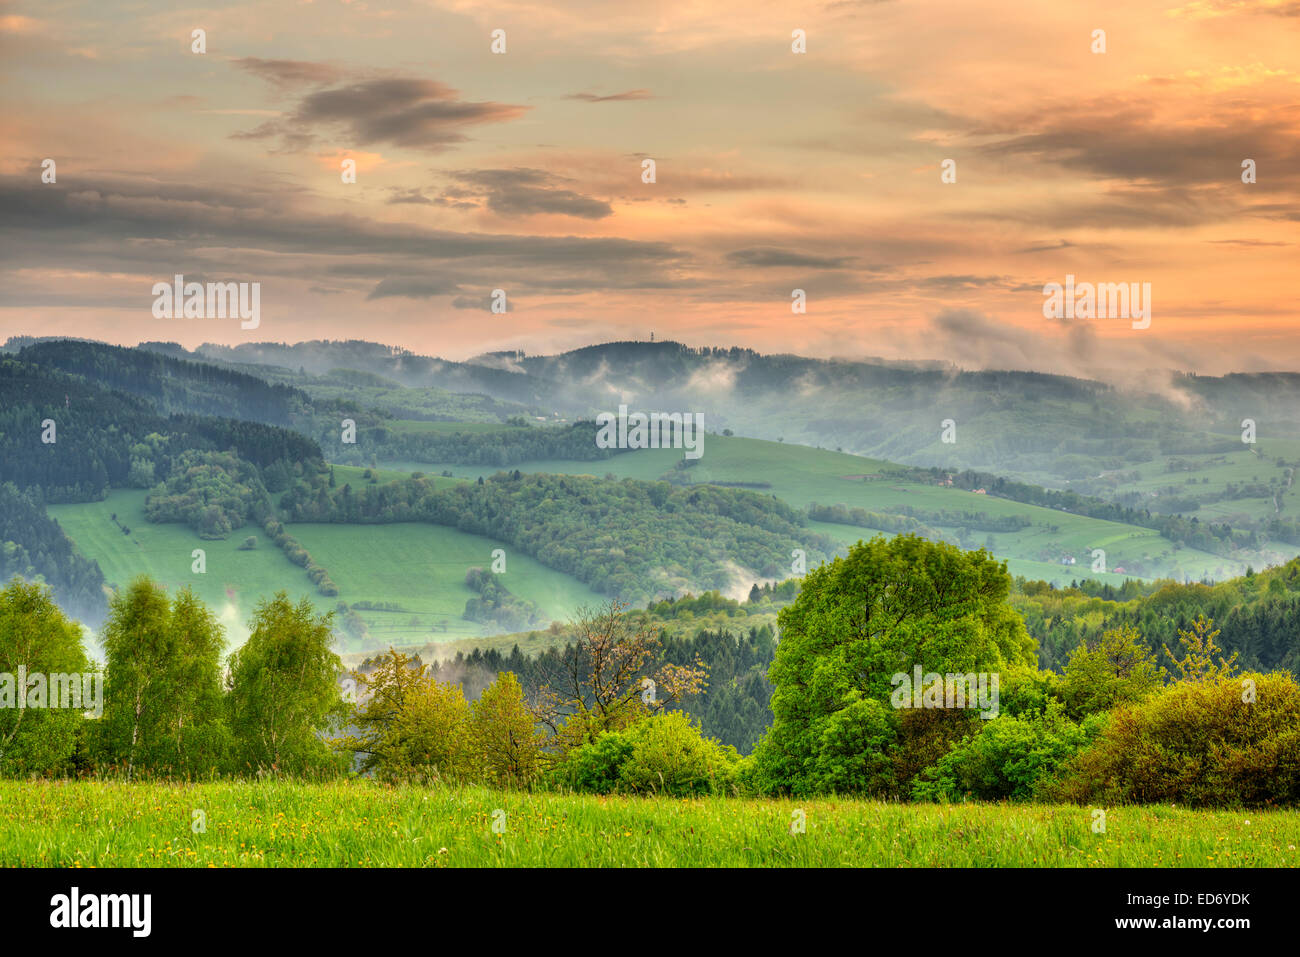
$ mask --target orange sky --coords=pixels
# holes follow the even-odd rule
[[[1292,277],[1300,272],[1300,1],[1041,2],[611,3],[350,2],[316,0],[194,6],[92,2],[0,3],[4,153],[0,161],[0,334],[81,335],[127,343],[368,338],[454,359],[503,347],[545,352],[611,338],[658,338],[820,355],[940,358],[966,366],[1037,368],[1101,377],[1166,366],[1204,372],[1300,367]],[[261,282],[262,323],[255,331],[225,319],[155,319],[150,288],[178,272],[197,280]],[[1118,319],[1044,320],[1042,286],[1070,275],[1091,282],[1151,283],[1153,316],[1148,330]],[[506,289],[511,311],[496,316],[487,309],[492,289]],[[807,315],[791,314],[792,289],[807,291]],[[356,160],[357,183],[341,182],[340,160]],[[206,30],[206,53],[190,52],[193,29]],[[41,183],[43,159],[56,160],[57,182]],[[806,31],[807,54],[791,52],[793,30]],[[1245,158],[1256,160],[1257,183],[1240,181]],[[656,183],[641,182],[644,158],[656,160]],[[943,160],[956,161],[956,183],[940,181]],[[506,53],[490,52],[495,29],[506,31]],[[1105,30],[1106,53],[1092,53],[1096,29]]]

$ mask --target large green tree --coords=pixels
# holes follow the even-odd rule
[[[1034,646],[1019,615],[1006,604],[1011,582],[1005,566],[982,549],[972,552],[910,536],[859,542],[847,555],[808,572],[798,599],[779,614],[781,638],[769,676],[775,688],[771,704],[775,722],[755,752],[756,785],[765,790],[805,793],[821,791],[888,791],[905,785],[918,768],[907,759],[945,750],[945,742],[967,730],[975,711],[902,713],[891,704],[895,673],[911,676],[916,665],[926,674],[1000,673],[1004,668],[1034,664]],[[906,752],[900,764],[888,761],[893,751]],[[914,738],[900,747],[900,735]]]

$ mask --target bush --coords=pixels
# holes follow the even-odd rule
[[[604,732],[594,741],[571,750],[561,765],[557,782],[578,791],[606,794],[617,790],[620,770],[632,753],[633,746],[624,732]]]
[[[922,800],[957,800],[968,796],[988,800],[1029,800],[1040,796],[1041,792],[1054,781],[1059,768],[1094,739],[1107,721],[1103,716],[1090,717],[1080,724],[1068,719],[1063,704],[1050,698],[1041,711],[1028,711],[1020,715],[1005,714],[985,722],[978,732],[962,740],[953,749],[924,771],[912,788],[913,797]]]
[[[822,727],[814,764],[814,786],[817,790],[835,793],[885,794],[893,789],[895,782],[894,768],[887,752],[896,739],[896,731],[885,706],[875,699],[865,698],[857,701],[828,718]]]
[[[1300,802],[1300,688],[1288,673],[1246,674],[1203,683],[1179,682],[1146,701],[1113,711],[1107,726],[1092,746],[1070,761],[1049,797],[1082,803],[1178,803],[1196,807],[1258,807]],[[1255,701],[1244,701],[1247,682],[1254,683]]]
[[[719,744],[716,740],[704,737],[686,715],[674,712],[654,716],[632,727],[627,733],[633,749],[619,770],[619,790],[634,793],[657,793],[675,796],[729,793],[732,788],[736,763],[740,758],[734,748]]]
[[[735,749],[703,736],[698,727],[680,712],[667,712],[648,717],[624,730],[604,732],[594,741],[571,750],[560,767],[560,780],[579,790],[606,793],[614,792],[684,796],[731,793],[734,789],[739,756]]]

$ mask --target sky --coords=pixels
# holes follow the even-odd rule
[[[455,360],[505,348],[548,353],[601,341],[650,338],[819,356],[943,359],[968,368],[1028,368],[1105,379],[1172,368],[1203,373],[1300,369],[1295,282],[1300,254],[1300,0],[1033,2],[846,0],[804,4],[694,0],[643,3],[300,0],[198,4],[101,0],[0,3],[0,335],[77,335],[126,344],[369,339]],[[260,282],[260,326],[243,330],[237,318],[156,318],[152,288],[179,273],[189,281]],[[1140,330],[1124,318],[1044,318],[1044,283],[1150,283],[1152,323]],[[792,312],[793,289],[805,291],[806,313]],[[507,311],[490,311],[495,289],[505,291]],[[1242,182],[1245,159],[1254,160],[1255,183]],[[344,182],[343,161],[355,161],[356,182]]]

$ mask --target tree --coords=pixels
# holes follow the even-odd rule
[[[91,670],[83,647],[80,628],[66,618],[53,601],[48,586],[25,583],[15,577],[0,593],[0,676],[0,719],[0,771],[19,775],[70,773],[78,738],[83,725],[82,710],[91,711],[96,703],[81,698],[82,708],[65,708],[53,698],[55,692],[50,675],[67,675],[77,682],[78,692],[86,690],[81,676]],[[46,708],[17,707],[17,695],[30,696],[28,687],[18,687],[17,678],[21,667],[25,675],[45,675]]]
[[[1179,672],[1179,680],[1200,683],[1214,682],[1232,676],[1239,652],[1234,652],[1228,659],[1224,659],[1214,640],[1220,633],[1219,629],[1209,630],[1214,622],[1202,613],[1192,623],[1190,630],[1177,629],[1184,654],[1180,660],[1166,645],[1162,646]],[[1247,577],[1251,577],[1252,571],[1248,566]],[[1213,660],[1219,655],[1217,665]]]
[[[1130,625],[1105,631],[1092,647],[1083,641],[1071,653],[1064,670],[1065,676],[1061,686],[1061,695],[1073,714],[1079,716],[1110,710],[1116,706],[1141,701],[1164,684],[1165,672],[1142,642],[1140,633]]]
[[[187,587],[170,604],[162,587],[142,576],[112,600],[102,639],[106,657],[105,680],[105,712],[100,729],[107,759],[122,764],[129,779],[140,769],[156,772],[208,770],[219,760],[221,730],[219,661],[224,639],[222,627]]]
[[[306,597],[294,606],[282,590],[271,599],[260,602],[250,623],[251,635],[243,647],[230,656],[229,711],[245,767],[301,771],[332,768],[328,748],[322,736],[345,711],[338,681],[343,671],[340,659],[331,649],[331,612],[318,616]]]
[[[521,686],[513,672],[499,672],[496,681],[485,689],[478,700],[470,708],[470,737],[479,767],[485,779],[500,786],[513,787],[527,787],[538,777],[542,757],[541,736],[537,729],[535,717],[526,704]]]
[[[477,760],[471,745],[469,724],[470,707],[460,686],[423,677],[410,691],[379,750],[386,775],[394,779],[411,779],[423,781],[456,781],[472,779],[477,769]]]
[[[447,777],[462,777],[468,770],[467,750],[464,741],[468,705],[459,686],[445,685],[431,678],[420,659],[393,650],[372,660],[369,669],[350,673],[357,682],[357,694],[349,718],[350,732],[334,743],[336,747],[359,758],[358,769],[394,779],[416,773]]]
[[[537,721],[553,731],[553,743],[562,755],[575,745],[590,742],[603,731],[623,729],[638,718],[704,689],[708,677],[697,656],[694,667],[667,663],[651,674],[662,646],[654,626],[643,617],[632,618],[624,614],[625,604],[612,600],[596,610],[581,609],[573,626],[578,636],[572,652],[545,661],[534,710]]]
[[[984,551],[966,552],[945,543],[933,543],[909,534],[889,540],[881,537],[853,546],[848,555],[809,571],[797,600],[779,613],[781,640],[768,676],[775,687],[771,704],[775,720],[755,752],[756,784],[765,790],[811,794],[829,788],[857,791],[869,779],[881,785],[889,778],[877,761],[865,761],[863,756],[897,751],[902,759],[899,784],[920,769],[906,759],[941,750],[970,730],[973,710],[955,709],[902,713],[893,707],[894,675],[920,667],[924,673],[996,674],[1013,665],[1032,665],[1034,645],[1020,617],[1007,603],[1011,581],[1005,566]],[[916,738],[915,745],[893,743],[898,735]]]

